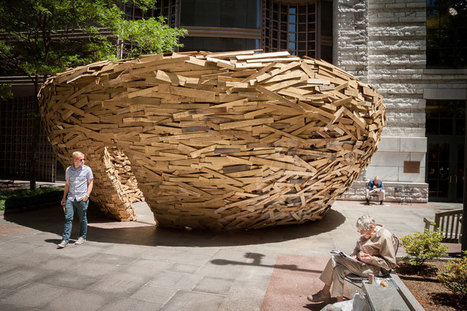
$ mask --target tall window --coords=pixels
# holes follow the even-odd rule
[[[426,157],[426,175],[429,186],[429,198],[433,201],[445,201],[462,202],[464,185],[464,162],[465,140],[465,101],[457,100],[427,100],[426,105],[426,132],[428,144],[428,149]]]
[[[427,67],[432,68],[467,68],[467,1],[463,0],[427,0]]]
[[[332,1],[324,0],[297,1],[277,0],[263,0],[262,5],[263,22],[262,33],[262,44],[264,50],[270,52],[284,50],[288,50],[292,55],[303,56],[305,55],[316,58],[321,58],[332,63]]]
[[[145,13],[134,4],[132,3],[121,3],[120,6],[123,11],[128,19],[137,19],[154,17],[163,16],[167,19],[167,24],[172,27],[178,27],[177,22],[177,0],[158,0],[155,7],[148,9]]]
[[[181,17],[180,26],[194,26],[217,27],[246,28],[255,29],[259,29],[259,0],[253,0],[181,0]]]

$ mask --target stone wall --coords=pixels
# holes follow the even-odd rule
[[[384,182],[384,186],[386,194],[386,199],[384,200],[388,202],[409,203],[428,203],[428,184],[424,183],[396,182]],[[368,182],[366,181],[356,181],[348,191],[344,195],[339,198],[342,200],[355,200],[364,201],[366,193],[365,189]]]
[[[425,126],[424,71],[426,67],[426,0],[409,1],[394,0],[344,1],[336,0],[335,16],[336,64],[368,83],[382,94],[387,111],[387,121],[377,153],[373,155],[371,163],[362,179],[368,179],[378,174],[387,184],[394,183],[394,190],[397,185],[406,188],[412,188],[417,197],[424,196],[420,201],[428,201],[427,185],[425,181],[425,156],[427,149],[427,143],[425,135]],[[418,162],[419,168],[415,174],[404,171],[404,163]],[[350,198],[358,196],[360,186],[355,184],[345,197]],[[398,197],[390,194],[392,190],[388,190],[388,199]]]
[[[425,179],[425,158],[427,142],[425,135],[425,100],[423,96],[424,79],[423,72],[426,66],[426,0],[409,1],[389,0],[370,0],[368,6],[369,14],[369,56],[368,83],[374,87],[383,95],[385,105],[387,109],[387,123],[378,151],[374,156],[370,166],[367,170],[368,178],[378,174],[383,180],[403,183],[407,182],[424,183]],[[419,169],[417,173],[409,173],[403,168],[406,161],[419,162]]]
[[[336,0],[334,3],[334,34],[333,38],[335,47],[334,52],[334,64],[339,67],[351,73],[362,81],[367,82],[368,68],[368,5],[367,1],[351,0]]]

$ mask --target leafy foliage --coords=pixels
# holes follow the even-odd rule
[[[9,99],[13,97],[13,94],[11,90],[11,85],[9,84],[0,84],[0,100],[5,100]]]
[[[408,254],[412,256],[404,258],[410,265],[417,266],[422,266],[426,260],[434,259],[443,255],[447,252],[448,248],[444,245],[441,244],[443,237],[439,230],[435,231],[426,230],[422,233],[418,232],[412,235],[406,235],[401,238],[404,248]]]
[[[187,31],[180,29],[174,29],[166,25],[163,17],[128,21],[115,0],[5,0],[0,2],[0,32],[6,35],[0,37],[0,68],[2,73],[27,75],[31,78],[61,72],[67,68],[90,63],[100,60],[116,60],[121,54],[117,54],[117,46],[137,46],[122,55],[135,56],[142,53],[158,53],[170,51],[175,47],[179,46],[178,37],[184,35]],[[127,0],[122,2],[134,3],[144,10],[155,5],[155,0]]]
[[[26,202],[30,202],[35,205],[38,205],[45,202],[49,202],[51,197],[56,200],[56,194],[59,193],[60,195],[63,194],[63,189],[53,188],[37,188],[33,190],[26,189],[22,189],[10,191],[0,192],[0,210],[4,210],[6,205],[14,206],[23,204]]]
[[[446,271],[438,274],[437,278],[443,283],[443,285],[453,292],[455,294],[461,296],[461,300],[467,299],[467,251],[464,250],[463,257],[452,261],[449,261],[446,266]]]
[[[119,38],[125,42],[129,42],[134,47],[127,51],[128,55],[132,57],[147,53],[149,54],[166,52],[170,46],[181,46],[177,42],[179,36],[183,36],[186,31],[181,29],[174,29],[172,32],[170,27],[165,22],[163,17],[158,17],[157,19],[153,18],[145,20],[127,20],[122,23],[121,28],[122,33],[120,34]],[[158,32],[159,36],[153,34]]]

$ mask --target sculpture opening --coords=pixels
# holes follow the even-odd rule
[[[41,115],[51,143],[59,159],[65,162],[73,150],[78,149],[85,153],[95,174],[95,191],[92,198],[100,203],[108,213],[121,220],[134,220],[129,189],[140,189],[160,226],[201,228],[227,230],[302,223],[322,218],[333,202],[351,186],[376,150],[385,121],[385,109],[380,94],[348,73],[324,61],[290,56],[288,52],[260,53],[253,51],[219,53],[193,52],[152,55],[114,62],[104,61],[72,69],[49,78],[42,87],[39,94]],[[115,158],[128,157],[127,169],[137,179],[137,186],[125,187],[121,180],[121,172],[115,169]]]

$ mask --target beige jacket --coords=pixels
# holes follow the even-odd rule
[[[396,253],[392,233],[386,229],[381,226],[383,225],[377,225],[375,234],[368,239],[363,236],[357,241],[356,246],[351,255],[358,255],[360,251],[370,254],[374,259],[369,263],[387,270],[395,268],[397,264],[396,261]]]

